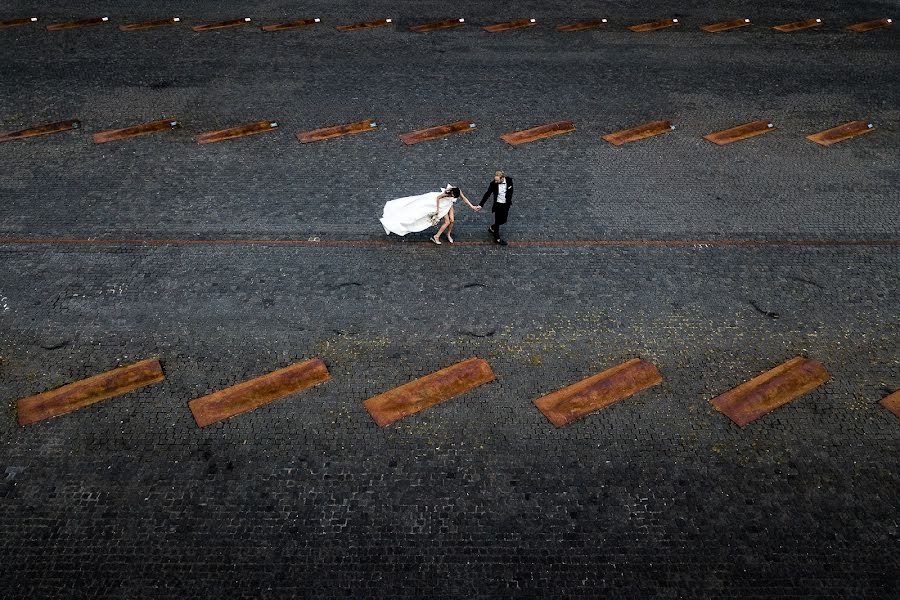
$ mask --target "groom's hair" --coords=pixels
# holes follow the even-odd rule
[[[501,178],[505,177],[505,173],[501,170],[497,170],[495,174],[495,176],[501,177]]]

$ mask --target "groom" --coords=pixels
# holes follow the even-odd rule
[[[494,242],[502,246],[506,246],[507,242],[501,238],[500,231],[500,226],[506,223],[510,207],[512,203],[513,189],[513,182],[511,178],[505,176],[504,172],[498,170],[483,197],[479,205],[483,208],[489,196],[493,195],[492,211],[494,214],[494,224],[488,228],[494,239]]]

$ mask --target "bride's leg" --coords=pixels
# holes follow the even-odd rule
[[[447,231],[447,237],[450,242],[453,243],[452,234],[453,228],[455,221],[455,216],[453,207],[452,206],[447,216],[449,220],[449,225]]]
[[[449,212],[448,214],[445,218],[443,223],[437,232],[434,236],[435,239],[439,239],[442,234],[447,228],[450,223]]]

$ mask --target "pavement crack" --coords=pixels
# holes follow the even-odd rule
[[[768,311],[763,309],[752,300],[747,299],[748,302],[756,311],[765,316],[774,319],[779,319],[779,314],[775,312]]]

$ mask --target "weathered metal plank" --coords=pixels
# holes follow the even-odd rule
[[[301,363],[297,363],[289,366],[193,400],[189,402],[189,407],[199,427],[203,427],[245,412],[258,408],[275,400],[325,382],[331,378],[325,363],[321,359],[315,358]]]
[[[140,30],[144,30],[166,26],[176,25],[181,22],[179,17],[174,17],[172,18],[146,21],[142,22],[120,25],[119,30],[124,32]]]
[[[757,136],[775,130],[773,124],[765,120],[758,120],[746,124],[720,131],[708,134],[702,137],[707,140],[720,145],[724,145]]]
[[[158,359],[148,359],[65,385],[59,388],[33,396],[21,399],[17,403],[17,417],[19,425],[28,425],[52,417],[67,413],[163,380],[164,375]]]
[[[523,19],[502,23],[500,23],[482,27],[483,30],[494,33],[495,32],[501,32],[516,29],[532,27],[536,25],[536,19],[531,18],[529,19]]]
[[[201,32],[224,29],[238,27],[245,25],[251,22],[252,18],[242,18],[207,24],[192,26],[191,29],[196,32]]]
[[[339,125],[298,133],[296,138],[302,143],[308,143],[326,140],[338,137],[372,131],[377,128],[377,123],[370,119],[349,124]]]
[[[616,146],[620,146],[626,143],[636,141],[669,132],[675,129],[670,120],[660,120],[647,123],[631,128],[622,130],[604,135],[602,139]]]
[[[743,427],[762,416],[814,389],[831,378],[821,363],[798,356],[750,380],[715,398],[711,402],[715,408],[727,416],[739,426]]]
[[[874,20],[850,25],[845,29],[855,32],[866,32],[882,28],[890,27],[892,23],[892,18],[884,18],[882,19]]]
[[[445,125],[437,126],[410,132],[400,136],[401,140],[407,145],[411,145],[420,142],[447,136],[456,133],[462,133],[474,130],[476,126],[474,122],[464,120]]]
[[[159,120],[151,122],[116,130],[109,130],[97,133],[92,136],[95,144],[101,144],[130,138],[162,131],[167,131],[180,126],[177,120]]]
[[[701,27],[701,30],[708,32],[721,32],[743,27],[750,26],[751,22],[749,18],[739,18],[733,20],[710,24]]]
[[[606,26],[608,22],[604,17],[603,19],[599,19],[558,26],[556,29],[559,32],[574,32],[594,29]]]
[[[574,421],[632,395],[642,390],[661,383],[662,378],[654,364],[635,358],[533,401],[534,405],[557,427],[562,427]]]
[[[773,29],[782,32],[792,32],[806,29],[816,27],[823,25],[823,20],[819,18],[815,18],[774,26]]]
[[[393,21],[389,18],[346,25],[337,26],[336,29],[341,32],[347,32],[386,26],[390,25]]]
[[[363,404],[379,426],[383,427],[405,417],[419,412],[495,379],[495,375],[486,361],[478,358],[471,358],[418,379],[366,400]]]
[[[814,134],[805,137],[810,140],[823,146],[827,146],[868,133],[875,131],[877,129],[872,123],[862,120],[857,120]]]
[[[268,32],[272,32],[290,30],[308,27],[320,23],[321,19],[319,18],[311,18],[309,19],[303,19],[282,23],[263,26],[261,27],[262,31]]]
[[[899,389],[881,400],[879,403],[895,415],[895,416],[900,417],[900,391]]]
[[[501,138],[510,145],[518,145],[562,134],[575,130],[574,122],[565,120],[546,124],[532,128],[502,135]]]
[[[0,134],[0,142],[4,142],[44,135],[57,133],[80,128],[80,121],[76,120],[68,120],[39,126],[15,132],[4,133]]]
[[[0,20],[0,29],[20,26],[37,22],[39,18],[35,17],[31,17],[29,18],[21,18],[6,20]]]
[[[256,134],[272,131],[278,127],[278,123],[274,121],[260,121],[254,123],[200,134],[195,139],[198,144],[214,143]]]
[[[86,19],[52,24],[48,25],[46,29],[49,31],[57,31],[81,28],[103,24],[108,21],[108,17],[98,17]]]
[[[669,18],[671,19],[666,19],[629,26],[628,29],[634,32],[643,32],[654,31],[678,25],[679,23],[678,18]]]
[[[461,18],[455,19],[448,19],[414,26],[410,27],[410,31],[422,33],[458,27],[465,25],[465,19]]]

